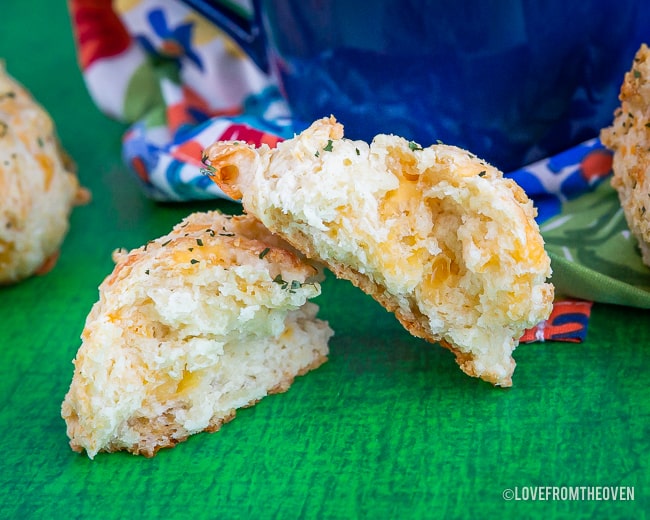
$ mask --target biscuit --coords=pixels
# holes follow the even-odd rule
[[[257,149],[242,142],[218,141],[203,152],[208,175],[231,197],[242,200],[244,209],[309,257],[324,263],[339,277],[348,279],[392,312],[411,334],[450,348],[463,372],[501,386],[510,386],[515,364],[512,354],[524,330],[547,318],[552,309],[553,286],[546,282],[552,271],[535,218],[536,210],[521,188],[494,168],[461,148],[439,144],[425,148],[394,135],[377,135],[371,144],[344,139],[342,126],[332,117],[318,120],[300,134],[272,149],[265,145]]]
[[[619,97],[621,104],[614,114],[614,120],[611,126],[602,130],[600,135],[602,143],[614,152],[612,165],[613,173],[611,184],[617,192],[629,228],[638,242],[644,264],[650,266],[650,177],[648,173],[650,166],[650,49],[644,43],[636,53],[631,69],[625,74]]]
[[[192,214],[165,236],[129,252],[117,251],[115,268],[99,287],[99,300],[88,315],[82,335],[82,343],[74,361],[74,375],[61,409],[72,449],[93,457],[99,452],[126,451],[151,457],[161,448],[171,447],[197,432],[218,430],[224,423],[233,419],[238,408],[251,406],[268,394],[286,391],[296,377],[320,366],[327,359],[329,338],[334,334],[326,322],[316,318],[318,306],[308,300],[319,294],[322,271],[249,216],[229,217],[217,212]]]
[[[0,285],[13,284],[38,272],[48,271],[56,260],[59,249],[69,228],[69,216],[73,206],[87,201],[90,194],[79,186],[72,162],[62,150],[56,135],[52,119],[21,85],[8,75],[0,62]]]

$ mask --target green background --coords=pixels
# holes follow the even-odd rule
[[[51,272],[0,292],[0,518],[243,518],[645,518],[650,507],[650,331],[648,310],[595,304],[586,343],[538,343],[519,346],[513,389],[499,389],[461,374],[449,352],[409,336],[391,315],[346,282],[328,278],[324,284],[320,313],[336,331],[328,364],[297,380],[287,393],[268,397],[214,434],[200,434],[152,459],[123,454],[99,454],[94,461],[70,451],[59,407],[72,378],[72,363],[86,315],[97,298],[97,285],[112,270],[111,251],[117,247],[135,247],[163,234],[190,211],[215,207],[234,213],[240,206],[224,202],[164,205],[147,200],[121,161],[121,136],[125,127],[101,114],[90,99],[77,66],[68,13],[64,2],[3,2],[0,17],[0,52],[10,73],[26,85],[55,118],[62,142],[78,164],[81,181],[94,192],[92,204],[75,209],[58,266]],[[537,486],[634,485],[635,502],[504,501],[502,494],[506,488]]]

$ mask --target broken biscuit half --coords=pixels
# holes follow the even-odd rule
[[[550,316],[554,291],[547,279],[551,274],[550,261],[535,220],[536,210],[520,186],[490,165],[464,149],[442,144],[425,147],[397,136],[377,135],[370,144],[345,138],[342,125],[331,117],[316,121],[302,133],[271,148],[266,145],[256,148],[243,142],[218,141],[203,151],[207,172],[226,194],[242,201],[244,209],[307,256],[327,265],[338,277],[348,279],[396,315],[405,328],[414,335],[450,348],[463,372],[501,386],[511,386],[515,363],[511,355],[524,331]]]
[[[318,306],[308,300],[319,295],[322,271],[250,216],[229,217],[216,211],[189,215],[168,234],[134,250],[117,252],[115,268],[99,287],[99,299],[87,317],[71,383],[61,409],[72,449],[94,457],[97,453],[123,450],[151,457],[161,448],[172,447],[196,432],[217,430],[234,417],[237,409],[252,405],[267,395],[288,390],[294,378],[320,366],[328,357],[328,342],[333,333],[326,322],[316,318]]]

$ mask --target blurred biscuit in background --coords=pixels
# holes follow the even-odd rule
[[[648,172],[650,165],[650,50],[644,43],[637,52],[630,69],[625,75],[619,97],[622,105],[616,110],[614,120],[611,126],[602,130],[601,137],[602,143],[614,152],[612,167],[613,171],[612,185],[617,191],[629,228],[638,241],[644,263],[650,266],[650,176]]]
[[[0,285],[13,284],[34,274],[48,272],[56,261],[60,247],[69,229],[69,219],[72,208],[76,205],[89,202],[90,193],[79,185],[73,162],[61,148],[51,117],[16,80],[7,74],[4,65],[0,62]]]

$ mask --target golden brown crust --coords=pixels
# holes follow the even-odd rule
[[[247,165],[248,170],[252,169],[252,165],[246,163],[255,161],[256,156],[252,149],[250,152],[242,151],[241,147],[236,144],[226,143],[219,147],[218,153],[216,150],[210,153],[217,153],[223,162],[223,165],[215,168],[211,171],[211,175],[215,178],[218,183],[223,185],[227,191],[224,191],[225,194],[237,200],[242,198],[242,194],[237,183],[240,173],[239,167],[233,165],[232,156],[236,155],[240,164]]]

